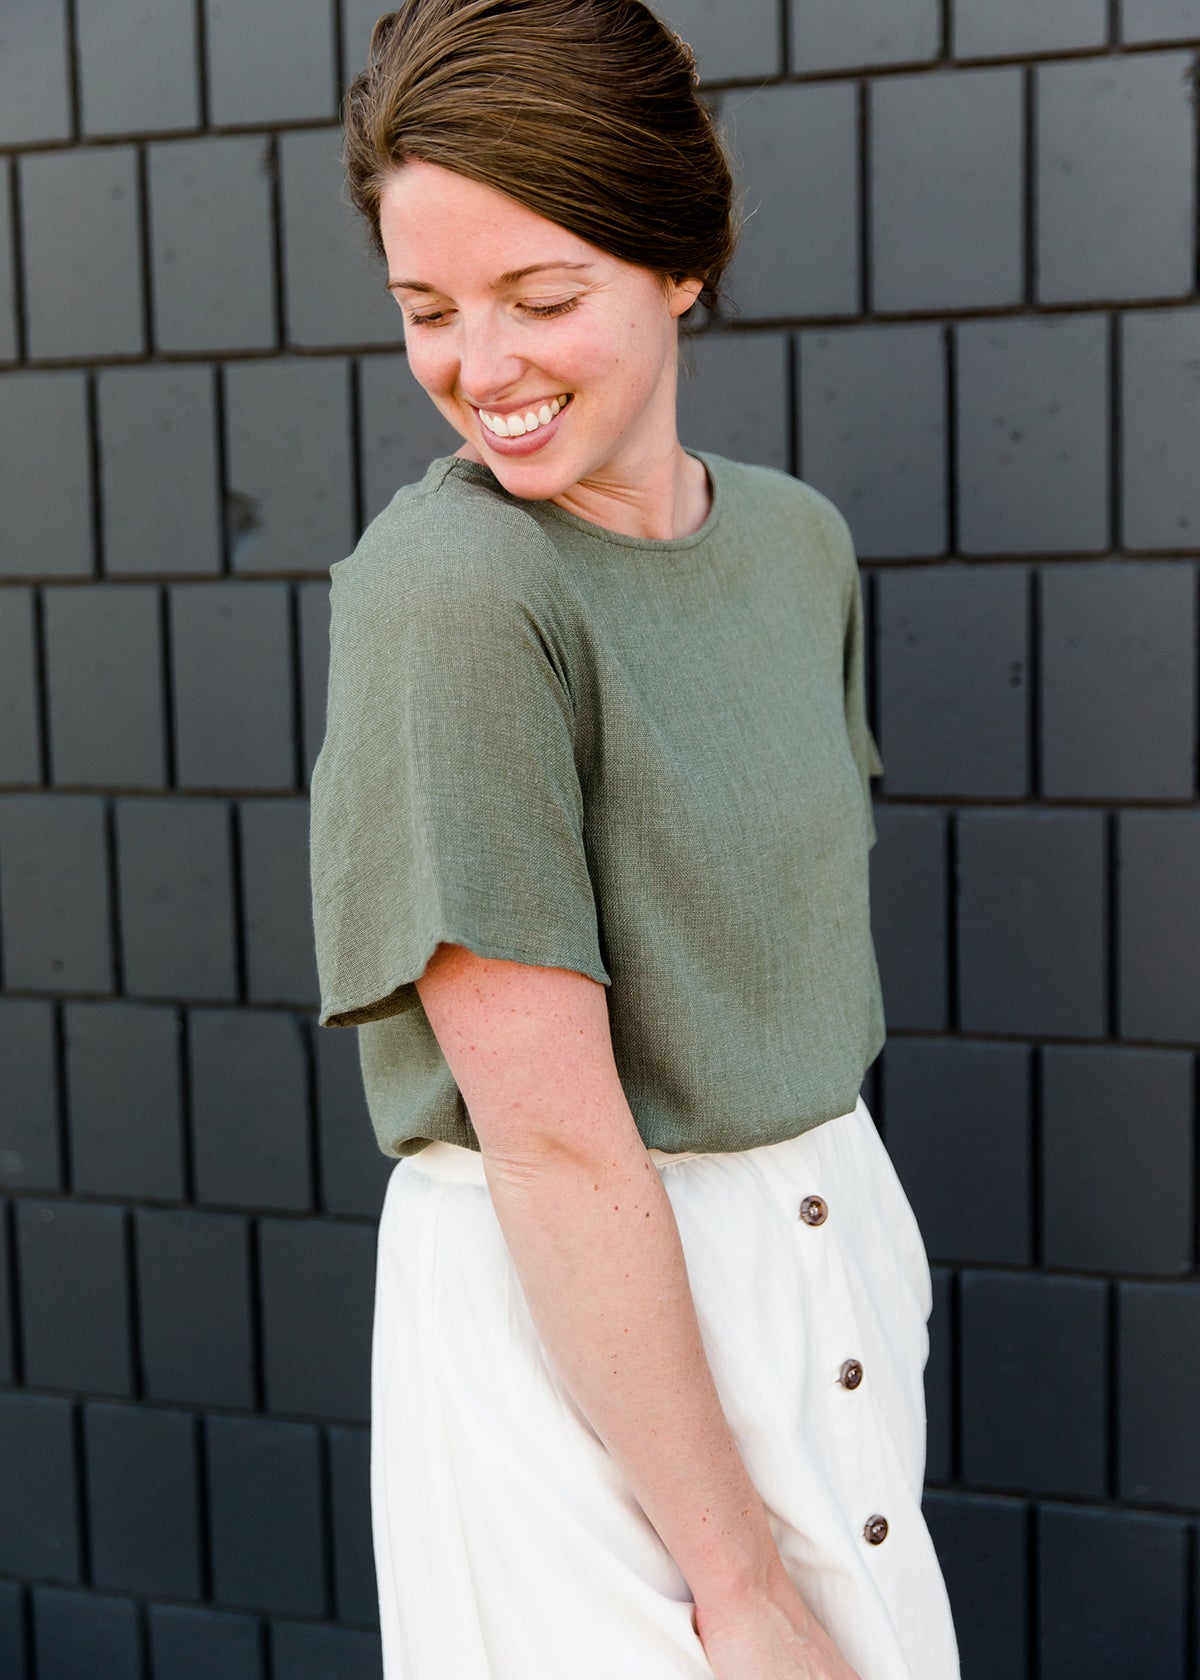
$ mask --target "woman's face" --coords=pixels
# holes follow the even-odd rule
[[[389,178],[381,194],[380,230],[389,265],[389,288],[403,311],[406,346],[412,373],[470,448],[459,452],[483,461],[512,495],[555,499],[582,482],[611,493],[635,492],[648,470],[676,454],[677,321],[700,292],[698,279],[665,289],[657,275],[602,251],[494,190],[424,161],[410,161]]]

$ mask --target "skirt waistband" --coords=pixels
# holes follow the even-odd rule
[[[444,1140],[436,1140],[425,1145],[421,1150],[401,1158],[398,1163],[434,1179],[453,1182],[466,1182],[487,1185],[482,1153],[474,1149]],[[647,1152],[656,1165],[661,1167],[724,1152],[710,1151],[671,1152],[652,1147]],[[796,1138],[788,1138],[772,1144],[762,1145],[740,1153],[753,1154],[761,1150],[782,1149],[795,1142]],[[856,1112],[862,1101],[861,1095],[855,1105],[842,1119]]]

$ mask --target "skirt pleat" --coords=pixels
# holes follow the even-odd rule
[[[378,1235],[371,1373],[371,1507],[385,1680],[692,1680],[711,1680],[687,1583],[608,1452],[550,1363],[531,1318],[476,1152],[440,1142],[397,1162],[388,1180]],[[943,1577],[921,1509],[926,1433],[924,1378],[933,1290],[919,1225],[863,1098],[853,1110],[786,1141],[740,1152],[666,1154],[651,1150],[676,1216],[698,1319],[719,1396],[790,1577],[862,1680],[960,1680],[956,1637]],[[799,1212],[808,1197],[822,1198],[826,1217],[810,1224]],[[863,1370],[856,1387],[840,1380],[847,1359]],[[886,1536],[872,1544],[866,1525],[883,1516]]]

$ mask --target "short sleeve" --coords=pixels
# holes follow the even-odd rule
[[[520,551],[547,541],[527,515],[500,507],[520,523],[451,528],[405,542],[403,535],[332,567],[327,728],[311,781],[310,860],[321,1026],[356,1025],[420,1007],[415,984],[440,941],[462,944],[479,955],[576,970],[608,985],[584,843],[583,811],[563,627],[547,581]]]
[[[862,781],[868,825],[869,847],[877,841],[869,778],[884,774],[884,766],[866,715],[863,596],[861,575],[851,542],[851,559],[853,570],[853,584],[844,645],[844,682],[846,728]]]

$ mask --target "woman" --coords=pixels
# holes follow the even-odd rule
[[[681,447],[675,421],[679,321],[700,298],[712,304],[732,247],[729,175],[683,44],[635,0],[414,0],[380,20],[345,106],[347,180],[401,311],[410,370],[464,442],[391,500],[332,574],[328,723],[311,784],[313,898],[323,1025],[357,1025],[365,1089],[380,1148],[395,1158],[380,1219],[372,1365],[371,1498],[387,1680],[954,1680],[958,1667],[950,1607],[920,1507],[930,1274],[918,1227],[858,1088],[885,1035],[868,915],[869,775],[882,769],[864,713],[861,584],[846,522],[823,496],[789,476]]]

